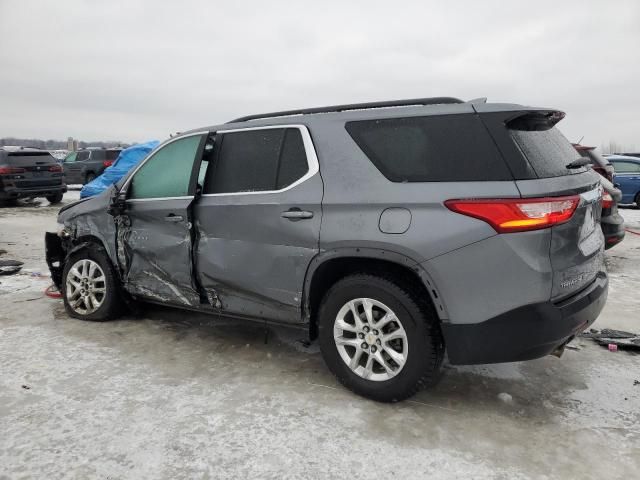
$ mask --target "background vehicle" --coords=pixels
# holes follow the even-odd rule
[[[601,217],[601,226],[605,239],[605,248],[608,249],[623,241],[625,234],[625,227],[624,220],[618,211],[618,204],[622,198],[622,192],[613,185],[614,172],[614,168],[608,160],[597,152],[594,147],[573,144],[581,156],[589,159],[592,165],[593,170],[599,173],[603,178],[601,183],[605,191],[603,197]]]
[[[123,307],[123,296],[216,314],[296,325],[318,340],[327,366],[345,386],[378,401],[398,401],[437,381],[445,347],[454,365],[528,360],[558,351],[577,333],[593,323],[606,302],[608,283],[603,257],[604,240],[599,224],[602,190],[599,179],[554,125],[565,116],[562,112],[519,105],[472,103],[446,97],[339,106],[255,115],[181,134],[161,145],[121,181],[101,194],[60,210],[61,235],[46,235],[47,259],[54,281],[61,287],[68,314],[85,320],[115,319]]]
[[[80,150],[76,152],[72,152],[64,159],[63,165],[66,184],[87,184],[98,176],[116,160],[122,148],[105,149],[97,148],[87,148],[89,149]]]
[[[636,157],[617,155],[608,155],[607,160],[614,166],[615,172],[615,182],[619,187],[622,192],[621,204],[627,204],[635,203],[638,208],[640,208],[640,158]]]
[[[62,200],[66,187],[63,178],[62,168],[52,155],[46,151],[36,149],[19,147],[0,147],[0,202],[7,203],[12,203],[21,198],[45,197],[51,203],[58,203]]]

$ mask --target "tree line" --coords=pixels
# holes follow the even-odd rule
[[[0,146],[4,146],[8,145],[15,146],[22,146],[31,148],[35,148],[47,150],[67,150],[67,141],[55,140],[28,139],[9,137],[0,138]],[[106,148],[117,147],[125,147],[129,145],[118,141],[78,141],[79,148],[96,147]]]

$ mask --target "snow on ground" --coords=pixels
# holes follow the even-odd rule
[[[561,359],[550,357],[521,363],[459,367],[446,364],[440,385],[399,404],[377,404],[349,393],[328,373],[316,346],[303,348],[300,331],[271,327],[266,343],[263,326],[157,307],[147,308],[142,314],[107,323],[81,322],[67,317],[60,301],[41,296],[47,284],[43,232],[55,228],[57,208],[44,201],[0,210],[0,247],[25,263],[24,274],[0,279],[0,478],[123,478],[140,479],[239,478],[492,478],[632,478],[640,469],[640,384],[640,356],[621,351],[614,353],[580,337]],[[595,326],[639,330],[640,236],[629,234],[623,243],[606,252],[611,282],[608,303]],[[640,210],[621,209],[630,228],[640,228]],[[65,194],[65,203],[79,197],[77,190]]]

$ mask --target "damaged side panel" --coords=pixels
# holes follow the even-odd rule
[[[200,305],[200,295],[193,279],[192,256],[191,224],[188,212],[192,197],[145,202],[128,201],[126,214],[117,216],[115,221],[118,227],[117,238],[117,260],[125,289],[135,296],[142,296],[159,302],[195,307]]]

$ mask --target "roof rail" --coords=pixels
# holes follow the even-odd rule
[[[420,105],[451,104],[465,103],[461,100],[453,97],[434,97],[430,98],[411,99],[399,100],[338,105],[323,107],[283,111],[252,115],[241,117],[226,123],[236,123],[259,119],[297,115],[338,112],[353,110],[398,107]]]

